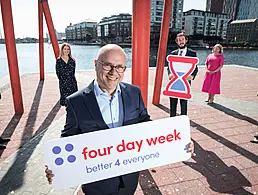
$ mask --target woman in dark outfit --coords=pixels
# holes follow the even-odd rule
[[[59,80],[60,98],[60,103],[62,106],[66,106],[66,97],[67,97],[77,91],[78,91],[77,82],[75,76],[75,70],[76,64],[74,59],[71,54],[71,49],[69,44],[65,43],[63,43],[61,47],[61,52],[60,56],[56,61],[56,73]]]

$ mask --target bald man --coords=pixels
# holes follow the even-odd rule
[[[75,93],[67,98],[67,111],[65,128],[62,132],[62,137],[70,136],[85,133],[134,124],[143,122],[150,121],[150,117],[144,105],[141,94],[140,89],[133,85],[121,82],[124,76],[124,73],[126,69],[126,55],[122,48],[117,45],[109,44],[100,49],[97,57],[94,61],[95,65],[96,77],[88,87]],[[133,195],[138,184],[139,172],[137,172],[115,177],[87,184],[82,185],[83,192],[87,195]],[[46,169],[47,177],[50,184],[54,176],[50,170]],[[193,149],[190,146],[189,151]]]

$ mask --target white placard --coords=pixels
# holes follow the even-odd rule
[[[190,122],[188,116],[179,116],[175,117],[157,120],[133,125],[110,129],[57,139],[46,142],[44,146],[44,157],[46,165],[52,170],[55,176],[53,179],[53,187],[56,189],[63,189],[112,177],[143,170],[168,164],[186,160],[190,158],[191,154],[186,152],[185,147],[190,141]]]

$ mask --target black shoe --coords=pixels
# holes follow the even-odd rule
[[[4,138],[0,137],[0,145],[2,143],[9,142],[11,140],[8,138]]]
[[[1,144],[0,145],[0,149],[5,149],[7,147],[5,145]]]
[[[254,143],[258,144],[258,139],[255,138],[249,142]]]

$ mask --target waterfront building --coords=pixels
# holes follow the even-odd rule
[[[218,36],[224,39],[226,39],[227,26],[229,21],[229,16],[228,18],[227,14],[222,14],[205,11],[197,10],[192,9],[183,13],[183,17],[182,28],[188,35],[195,35],[214,36]]]
[[[172,7],[170,19],[170,28],[172,28],[172,31],[177,32],[181,31],[182,27],[183,8],[183,6],[184,0],[173,0],[172,3]],[[152,0],[151,3],[151,30],[156,28],[154,27],[156,26],[160,27],[161,25],[163,14],[164,0]]]
[[[62,41],[66,39],[66,35],[65,32],[60,32],[54,31],[56,32],[56,36],[58,41]]]
[[[227,34],[227,39],[229,42],[242,43],[247,43],[251,44],[258,43],[258,19],[256,18],[257,19],[238,20],[233,21],[229,24]]]
[[[238,20],[251,19],[258,18],[258,0],[207,0],[207,7],[210,6],[210,2],[217,1],[223,1],[223,6],[222,13],[228,14],[229,18],[232,20]],[[214,6],[220,6],[219,4],[215,5],[214,3]],[[210,11],[215,11],[211,9]]]
[[[223,12],[223,6],[224,0],[207,0],[206,3],[206,11],[212,12],[214,13],[218,13],[222,14]]]
[[[111,43],[131,42],[131,35],[132,17],[130,14],[126,13],[122,13],[118,15],[113,15],[110,17],[105,17],[101,19],[97,26],[97,36],[99,40],[106,43],[113,42]]]
[[[16,39],[16,43],[38,43],[38,39],[36,38],[30,37],[27,37],[23,38],[18,38]]]
[[[236,20],[238,9],[240,1],[241,0],[224,0],[223,7],[223,13],[228,15],[231,20]]]
[[[212,0],[206,0],[206,11],[212,11],[210,10],[211,8]]]
[[[3,39],[1,28],[0,29],[0,39]]]
[[[73,25],[72,24],[71,22],[70,25],[65,28],[65,32],[67,41],[74,40],[75,40],[76,36],[73,36],[76,34],[72,32],[76,30],[73,29],[75,29]]]
[[[160,34],[164,5],[164,0],[152,0],[151,3],[151,8],[150,29],[150,43],[156,45],[159,43]],[[172,7],[170,17],[169,33],[168,38],[168,44],[172,44],[176,43],[174,41],[176,34],[182,30],[182,26],[183,8],[184,0],[173,0],[172,3]]]
[[[258,18],[258,0],[240,0],[239,6],[237,14],[237,18],[235,19],[240,20],[251,19]]]
[[[90,19],[86,19],[84,20],[74,24],[70,23],[70,25],[66,27],[65,31],[66,37],[66,39],[68,42],[72,41],[81,42],[86,42],[84,43],[90,42],[97,39],[96,31],[97,27],[97,22],[94,21]]]
[[[56,37],[58,42],[61,43],[66,39],[66,33],[62,32],[57,32],[55,28],[54,30],[55,30]],[[46,33],[46,38],[47,42],[51,43],[49,42],[51,42],[50,37],[48,33]]]

